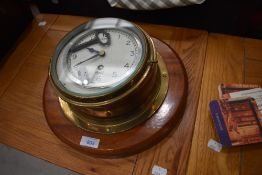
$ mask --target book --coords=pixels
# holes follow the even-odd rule
[[[260,88],[260,86],[259,85],[249,84],[221,84],[218,86],[219,98],[222,99],[226,99],[230,98],[230,93],[237,92],[241,91],[248,90],[255,88]]]
[[[262,89],[257,85],[226,84],[222,84],[218,86],[220,100],[214,100],[210,102],[210,108],[211,114],[214,124],[222,145],[227,147],[255,143],[262,142]]]

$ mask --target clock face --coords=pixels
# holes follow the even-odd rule
[[[121,27],[121,22],[116,23],[114,18],[101,18],[107,21],[107,24],[101,27],[96,28],[96,21],[92,21],[92,28],[75,33],[68,41],[63,44],[56,58],[55,64],[51,67],[57,76],[57,82],[65,91],[74,95],[86,96],[99,95],[112,92],[116,90],[132,79],[136,74],[139,69],[145,62],[145,47],[146,43],[144,37],[138,29],[127,21],[122,21],[125,27]]]

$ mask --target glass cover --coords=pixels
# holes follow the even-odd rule
[[[81,26],[77,29],[72,31],[60,44],[59,52],[54,60],[55,64],[50,68],[56,71],[54,71],[57,77],[58,85],[67,92],[77,96],[85,95],[83,96],[101,95],[105,93],[109,93],[120,87],[132,78],[143,64],[145,55],[145,49],[146,45],[145,38],[142,32],[133,25],[127,21],[114,18],[100,18]]]

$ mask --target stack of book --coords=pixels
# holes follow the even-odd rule
[[[213,121],[217,132],[220,139],[221,144],[226,147],[262,142],[262,88],[258,85],[232,84],[221,84],[218,86],[219,96],[220,100],[215,100],[211,101],[209,105]]]

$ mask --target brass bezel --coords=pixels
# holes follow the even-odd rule
[[[164,61],[158,53],[157,53],[153,42],[149,35],[139,27],[133,24],[143,35],[145,39],[145,48],[143,63],[131,79],[116,90],[102,95],[86,97],[87,96],[76,96],[69,94],[58,86],[55,79],[53,79],[53,72],[51,70],[51,63],[50,61],[49,74],[49,79],[59,97],[60,105],[66,117],[70,120],[77,126],[88,131],[101,133],[104,134],[110,134],[125,131],[136,126],[152,116],[161,105],[164,100],[167,93],[169,78],[167,68]],[[133,101],[136,99],[139,101],[135,104],[129,101]],[[139,93],[144,94],[137,98],[136,95],[140,96]]]
[[[119,95],[124,93],[127,91],[142,78],[146,76],[144,73],[146,70],[148,73],[148,67],[147,62],[154,62],[155,58],[155,49],[150,38],[142,29],[133,24],[133,26],[135,26],[136,30],[140,32],[144,38],[145,42],[145,51],[144,55],[145,57],[144,61],[141,66],[136,72],[133,76],[133,79],[131,79],[127,82],[114,91],[112,92],[101,95],[93,96],[79,96],[70,94],[64,90],[58,85],[60,84],[58,79],[53,77],[56,77],[54,72],[53,72],[51,68],[52,64],[52,60],[50,61],[49,72],[49,79],[51,83],[60,97],[64,100],[74,104],[76,105],[85,106],[94,106],[101,105],[104,101],[108,101],[109,99],[113,99],[114,97],[118,97]],[[65,36],[60,42],[58,45],[58,51],[54,52],[57,54],[54,57],[58,56],[62,46],[59,45],[63,45],[62,41],[66,38],[70,38],[68,35],[72,33],[71,32]],[[79,32],[78,28],[85,27],[86,24],[83,24],[76,28],[76,32]],[[69,40],[71,39],[66,39]]]
[[[102,119],[100,118],[94,119],[90,116],[79,115],[76,110],[71,108],[69,103],[60,98],[59,99],[60,105],[66,117],[77,126],[85,130],[105,134],[111,134],[125,131],[134,127],[143,122],[152,116],[159,108],[163,102],[166,96],[168,88],[169,78],[167,68],[163,60],[159,54],[157,54],[158,66],[157,65],[158,72],[157,76],[159,77],[157,83],[161,86],[157,87],[156,93],[151,95],[151,100],[147,102],[138,109],[133,113],[129,114],[125,114],[116,118],[110,118]]]
[[[149,45],[149,51],[148,51],[150,54],[147,63],[143,66],[139,72],[143,74],[131,80],[123,87],[122,88],[121,92],[118,91],[111,94],[109,94],[102,97],[104,98],[98,97],[93,97],[93,99],[90,103],[90,101],[86,101],[84,97],[82,100],[81,100],[73,98],[67,97],[67,95],[59,90],[57,86],[54,83],[52,78],[48,79],[51,80],[51,84],[55,87],[56,92],[61,99],[75,105],[80,106],[91,107],[105,105],[110,104],[126,96],[132,92],[136,90],[136,89],[144,80],[148,75],[148,74],[152,68],[153,64],[156,64],[157,62],[156,56],[155,47],[151,38],[146,34],[147,41]],[[49,76],[51,76],[50,71],[49,72]]]

